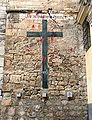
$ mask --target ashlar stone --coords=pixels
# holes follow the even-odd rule
[[[0,67],[0,74],[4,73],[3,72],[3,67]]]
[[[10,106],[12,104],[11,99],[12,98],[7,98],[9,99],[3,99],[1,103],[1,105],[6,106]]]
[[[9,83],[7,83],[3,85],[3,89],[4,93],[6,91],[11,91],[12,87],[13,86]]]
[[[3,81],[4,80],[0,80],[0,89],[2,89]]]
[[[10,78],[10,82],[13,83],[20,83],[21,79],[21,75],[11,75]]]
[[[0,74],[0,81],[4,80],[3,79],[3,74]]]
[[[78,32],[77,25],[74,24],[75,18],[71,20],[76,13],[71,13],[64,11],[56,11],[55,14],[62,14],[62,18],[55,18],[61,29],[62,24],[63,26],[63,34],[64,34],[63,38],[48,38],[48,58],[49,56],[48,65],[49,63],[48,70],[49,74],[48,79],[48,83],[49,87],[48,89],[47,98],[43,100],[41,92],[42,87],[41,83],[42,81],[41,70],[42,64],[41,60],[42,60],[41,50],[42,38],[30,38],[26,37],[27,32],[30,31],[36,32],[42,31],[42,19],[37,18],[37,19],[29,18],[33,13],[9,13],[7,17],[6,34],[5,48],[6,52],[5,53],[4,82],[3,86],[4,96],[3,105],[7,106],[7,110],[3,113],[8,116],[8,120],[12,119],[23,120],[54,120],[52,119],[59,120],[74,120],[76,117],[76,120],[83,120],[86,115],[86,113],[79,112],[78,109],[74,110],[75,105],[79,108],[84,106],[82,105],[87,104],[85,93],[86,95],[86,82],[81,80],[81,88],[85,88],[85,92],[82,92],[83,91],[78,89],[75,85],[77,80],[79,80],[78,74],[76,75],[78,79],[75,79],[75,76],[70,73],[80,73],[80,67],[81,67],[81,71],[85,72],[85,67],[78,66],[78,62],[74,62],[78,59],[79,63],[84,63],[80,57],[79,59],[79,54],[83,55],[84,54],[79,52],[79,45],[76,45],[81,41],[82,43],[82,38],[80,38],[80,34]],[[42,1],[46,2],[46,6],[54,6],[54,9],[58,9],[59,6],[62,10],[63,8],[61,7],[68,3],[69,0],[40,0],[40,2]],[[67,100],[65,92],[68,86],[73,79],[74,83],[71,89],[73,91],[75,90],[74,99],[70,101]],[[27,0],[20,0],[24,3],[19,6],[19,0],[8,0],[8,1],[12,1],[12,8],[16,6],[16,8],[20,6],[24,9],[24,7],[28,9],[28,5]],[[56,23],[49,19],[48,20],[48,31],[54,31],[61,32]],[[4,41],[4,35],[0,34],[0,41]],[[76,113],[78,112],[82,115],[77,119]],[[22,94],[21,98],[17,98],[18,93]],[[73,116],[69,116],[70,110],[71,108],[71,112],[74,111],[72,115]],[[63,1],[62,4],[57,4],[55,3]],[[39,8],[34,6],[30,8],[38,9]],[[32,1],[34,4],[39,1],[39,0],[35,0],[36,2]],[[16,114],[14,115],[15,111],[14,108],[16,108]],[[40,28],[36,27],[40,24]],[[5,45],[0,43],[0,46]],[[10,105],[13,101],[13,106]],[[45,7],[46,11],[49,9]],[[82,94],[79,94],[80,90]],[[10,97],[11,97],[12,101],[11,103]],[[85,111],[84,107],[82,111]],[[8,92],[9,94],[4,95]],[[76,103],[76,99],[78,99],[77,101]],[[14,5],[17,4],[18,6]],[[46,103],[49,102],[49,104]]]
[[[23,111],[19,111],[19,115],[22,116],[26,113],[22,110]]]
[[[2,57],[0,57],[0,66],[2,66],[3,68],[4,64],[4,58]]]
[[[15,114],[15,108],[11,107],[10,109],[9,107],[8,114],[10,116],[14,116]]]

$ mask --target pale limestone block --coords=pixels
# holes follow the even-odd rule
[[[3,72],[3,67],[0,67],[0,74],[4,73]]]
[[[6,9],[6,7],[4,6],[0,6],[0,12],[3,11],[7,10]]]
[[[7,29],[6,31],[6,35],[10,36],[14,35],[14,30],[12,29]]]
[[[2,89],[3,81],[0,81],[0,89]]]
[[[6,13],[5,15],[2,11],[0,14],[0,19],[3,18],[1,19],[6,18]]]
[[[8,1],[6,0],[0,0],[1,5],[2,3]]]
[[[0,100],[2,100],[2,96],[0,96]]]
[[[19,120],[23,120],[25,119],[21,117]]]
[[[0,26],[3,25],[4,25],[4,21],[0,21]],[[1,16],[1,12],[0,14]]]
[[[0,57],[0,66],[2,66],[3,68],[4,64],[4,58],[2,57]]]
[[[19,115],[22,116],[26,113],[22,110],[23,111],[19,111]]]
[[[0,47],[0,55],[4,55],[5,51],[4,46]]]
[[[0,31],[0,41],[4,40],[5,36],[5,33],[1,33]]]
[[[7,98],[9,99],[3,99],[1,103],[1,105],[6,106],[10,106],[12,102],[11,103],[11,98]]]
[[[10,78],[10,82],[15,83],[20,83],[21,77],[21,75],[11,75]]]
[[[8,98],[12,95],[8,92],[4,92],[6,93],[3,93],[3,96],[4,98]]]
[[[5,91],[11,91],[12,87],[10,83],[7,83],[3,85],[4,92]]]
[[[10,116],[14,116],[15,114],[15,108],[11,107],[8,111],[8,115]]]
[[[3,74],[0,74],[0,80],[3,80]]]

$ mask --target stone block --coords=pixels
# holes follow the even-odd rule
[[[4,64],[4,58],[2,57],[0,57],[0,66],[2,66],[3,68]]]
[[[3,21],[0,21],[0,28],[2,28],[2,26],[6,26],[5,25]]]
[[[64,86],[56,86],[56,89],[60,90],[64,90]]]
[[[12,116],[8,116],[7,119],[8,120],[12,120],[13,119]]]
[[[6,7],[4,6],[0,6],[0,11],[5,11],[6,9]],[[1,1],[2,0],[0,0],[0,1]]]
[[[11,107],[10,109],[9,107],[8,114],[10,116],[14,116],[15,114],[15,110],[16,112],[15,108]]]
[[[18,120],[24,120],[24,118],[22,117]]]
[[[5,44],[4,40],[5,38],[5,37],[0,35],[0,47],[4,46]]]
[[[7,83],[3,85],[3,91],[7,91],[8,92],[9,91],[10,92],[12,88],[12,85],[9,83]]]
[[[6,58],[5,61],[5,65],[6,67],[4,68],[8,69],[11,68],[12,63],[10,62],[12,61]]]
[[[4,81],[0,80],[0,89],[2,89],[3,82]]]
[[[20,83],[21,79],[21,75],[11,75],[10,78],[10,82],[13,83]]]
[[[6,31],[6,35],[8,36],[12,36],[18,31],[16,29],[7,29]]]
[[[2,100],[2,96],[0,96],[0,102]]]
[[[3,74],[3,67],[0,67],[0,74]]]
[[[0,33],[5,33],[5,28],[0,28]]]
[[[1,105],[6,106],[10,106],[12,103],[11,98],[7,98],[9,99],[3,99],[1,103]]]
[[[19,110],[19,115],[22,116],[25,114],[25,111],[21,110],[20,112]]]
[[[30,81],[30,85],[33,86],[35,85],[35,81]]]
[[[0,45],[0,55],[4,55],[5,51],[4,46],[1,47]]]
[[[0,19],[5,19],[6,17],[6,13],[5,15],[2,11],[2,13],[0,13]]]
[[[0,81],[3,80],[3,74],[0,74]]]
[[[4,99],[5,98],[9,98],[11,96],[10,92],[6,92],[4,93],[3,94]]]

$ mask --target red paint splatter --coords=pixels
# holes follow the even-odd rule
[[[43,56],[42,59],[43,64],[46,60],[46,56]]]
[[[42,16],[42,18],[45,18],[45,16]]]
[[[33,30],[35,27],[33,23],[32,28]]]

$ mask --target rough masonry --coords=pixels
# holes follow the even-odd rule
[[[81,26],[76,24],[76,20],[75,19],[76,13],[68,13],[64,12],[60,13],[58,12],[54,14],[62,14],[62,20],[56,18],[54,22],[52,19],[48,19],[48,31],[58,32],[63,31],[64,36],[59,38],[54,38],[52,37],[48,39],[49,46],[48,55],[49,77],[49,82],[48,95],[46,99],[42,98],[41,79],[41,46],[42,38],[30,38],[26,37],[27,35],[27,31],[42,31],[42,19],[38,18],[30,18],[35,13],[8,13],[7,16],[6,34],[5,51],[4,77],[3,86],[3,96],[1,104],[1,120],[75,120],[87,120],[87,91],[85,69],[85,53],[83,49],[82,36],[82,30]],[[73,97],[70,99],[67,98],[67,91],[71,91],[73,93]],[[45,16],[44,14],[41,15]]]
[[[6,2],[4,1],[0,1],[0,101],[2,98],[2,91],[3,77],[3,72],[4,64],[4,60],[5,46],[5,31],[6,17]]]

